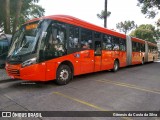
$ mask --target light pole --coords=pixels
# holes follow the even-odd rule
[[[104,27],[107,28],[107,0],[105,0],[105,8],[104,15],[105,13],[104,20]]]

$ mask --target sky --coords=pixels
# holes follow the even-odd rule
[[[52,15],[61,14],[70,15],[86,21],[103,27],[103,20],[102,20],[97,17],[97,13],[101,13],[101,9],[102,11],[104,8],[104,1],[106,0],[40,0],[40,2],[38,4],[42,6],[45,10],[45,16]],[[128,20],[135,21],[135,22],[137,25],[146,24],[151,24],[155,25],[155,23],[157,20],[159,15],[153,19],[149,19],[145,18],[145,15],[141,13],[141,11],[140,7],[137,6],[137,0],[108,0],[108,11],[112,12],[111,13],[111,15],[108,19],[107,27],[110,29],[115,29],[116,31],[116,24],[122,21]]]

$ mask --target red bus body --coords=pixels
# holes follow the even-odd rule
[[[42,18],[31,20],[24,24],[26,24],[42,19],[49,19],[58,21],[84,28],[94,31],[96,31],[102,34],[105,34],[117,37],[124,40],[126,43],[126,50],[108,50],[102,49],[101,51],[101,55],[97,56],[95,54],[95,50],[93,49],[83,49],[80,51],[74,52],[60,57],[45,61],[34,64],[23,68],[21,64],[15,64],[17,65],[6,63],[6,70],[8,74],[11,78],[16,78],[24,80],[39,81],[45,81],[54,80],[56,79],[57,71],[58,67],[62,64],[66,64],[70,66],[73,72],[73,76],[83,74],[95,72],[104,70],[108,70],[113,69],[114,65],[114,61],[117,60],[119,64],[119,67],[124,67],[129,65],[140,64],[144,61],[145,62],[147,62],[152,61],[157,59],[158,55],[155,51],[150,51],[148,50],[148,46],[152,46],[156,47],[156,45],[137,38],[133,38],[117,32],[100,27],[78,19],[70,16],[60,15],[55,15],[51,16],[43,17]],[[130,48],[127,41],[127,36],[131,40],[130,42],[135,41],[133,42],[140,43],[138,44],[144,46],[148,45],[145,47],[145,51],[135,51],[129,50]]]

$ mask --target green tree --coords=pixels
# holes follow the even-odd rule
[[[106,12],[103,10],[102,10],[100,14],[97,14],[97,17],[101,19],[105,19],[105,17],[109,17],[111,14],[111,12],[110,11]]]
[[[139,28],[138,26],[136,30],[132,31],[130,35],[134,37],[135,37],[145,40],[152,42],[154,42],[155,44],[156,40],[158,40],[160,37],[160,30],[159,29],[155,29],[155,27],[153,25],[149,24],[143,24],[139,26]]]
[[[18,27],[26,21],[32,18],[40,17],[43,16],[45,11],[44,10],[41,6],[36,5],[35,3],[39,2],[39,0],[0,0],[0,7],[2,11],[0,13],[0,27],[2,31],[0,32],[4,31],[6,33],[14,33]]]
[[[134,21],[123,21],[125,22],[121,22],[116,24],[116,28],[120,30],[118,31],[124,32],[126,34],[131,30],[137,27],[137,26]]]
[[[158,11],[159,9],[160,11],[160,0],[138,0],[138,6],[141,7],[141,11],[143,14],[147,14],[145,15],[150,18],[154,18],[156,15]]]
[[[106,12],[102,10],[100,14],[97,14],[97,17],[104,20],[104,26],[106,29],[107,25],[107,16],[108,18],[111,14],[111,12],[109,11]]]

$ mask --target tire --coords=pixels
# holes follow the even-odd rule
[[[116,59],[114,62],[113,71],[112,69],[113,72],[117,72],[119,68],[119,63]]]
[[[72,77],[72,75],[71,68],[67,65],[60,65],[58,68],[56,76],[56,83],[59,85],[64,85],[68,84]]]

